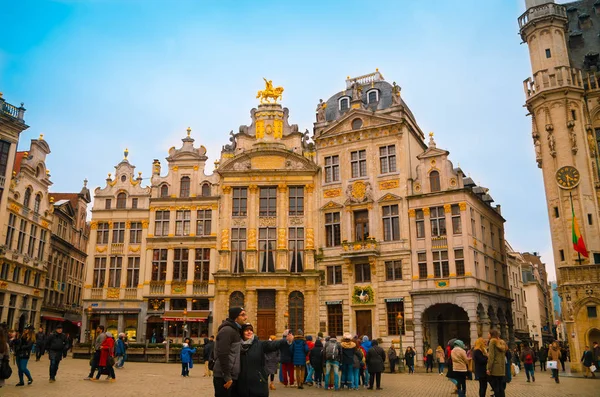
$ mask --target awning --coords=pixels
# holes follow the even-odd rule
[[[162,319],[166,321],[170,321],[181,322],[185,321],[188,322],[206,322],[210,314],[210,311],[188,311],[185,316],[182,310],[176,311],[167,311],[162,315]]]
[[[42,316],[41,316],[42,319],[52,321],[58,321],[62,322],[66,320],[65,319],[61,317]]]

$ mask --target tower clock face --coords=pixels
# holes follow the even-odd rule
[[[564,166],[559,169],[556,173],[556,180],[559,186],[564,189],[571,189],[575,187],[579,184],[580,180],[580,174],[578,170],[574,167],[570,166]]]

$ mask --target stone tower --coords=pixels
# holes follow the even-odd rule
[[[598,143],[600,127],[600,93],[598,69],[598,39],[592,28],[600,22],[600,8],[594,0],[585,0],[559,6],[550,0],[526,0],[527,11],[519,17],[520,32],[523,42],[528,43],[533,76],[524,81],[527,108],[532,119],[532,136],[538,167],[542,169],[553,245],[553,254],[557,272],[558,291],[562,299],[564,317],[574,370],[580,370],[579,358],[584,347],[600,337],[600,322],[597,313],[600,303],[600,223],[599,208],[600,186],[598,168]],[[590,257],[577,254],[573,245],[573,210]]]

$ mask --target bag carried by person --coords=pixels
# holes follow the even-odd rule
[[[10,378],[12,374],[12,368],[10,367],[8,355],[7,353],[3,358],[0,363],[0,379],[1,379],[5,380]]]
[[[595,372],[597,369],[595,365],[591,365],[590,367],[590,371],[593,372]]]
[[[326,356],[326,360],[331,361],[333,361],[338,360],[337,354],[338,355],[337,343],[335,342],[328,342],[326,347],[326,351],[325,356]]]
[[[525,356],[524,363],[527,364],[533,364],[534,362],[534,360],[532,354],[528,354]]]
[[[546,367],[548,368],[546,369],[558,369],[557,361],[547,361]]]
[[[512,375],[515,376],[518,374],[519,374],[520,370],[518,366],[517,365],[513,363],[512,366]]]
[[[109,356],[107,360],[107,362],[108,366],[113,367],[115,363],[114,357],[113,356]]]

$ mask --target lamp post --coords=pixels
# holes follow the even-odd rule
[[[86,310],[87,314],[87,325],[86,336],[86,340],[89,344],[89,347],[88,352],[91,356],[91,343],[92,345],[91,336],[91,332],[90,328],[91,324],[92,307],[93,306],[89,305]]]
[[[400,311],[396,317],[398,323],[399,339],[399,356],[398,354],[399,360],[399,370],[402,374],[403,373],[405,368],[404,365],[404,354],[402,344],[402,339],[403,321],[403,317]]]
[[[187,336],[187,308],[184,308],[183,313],[184,317],[183,326],[183,338],[185,339]]]

